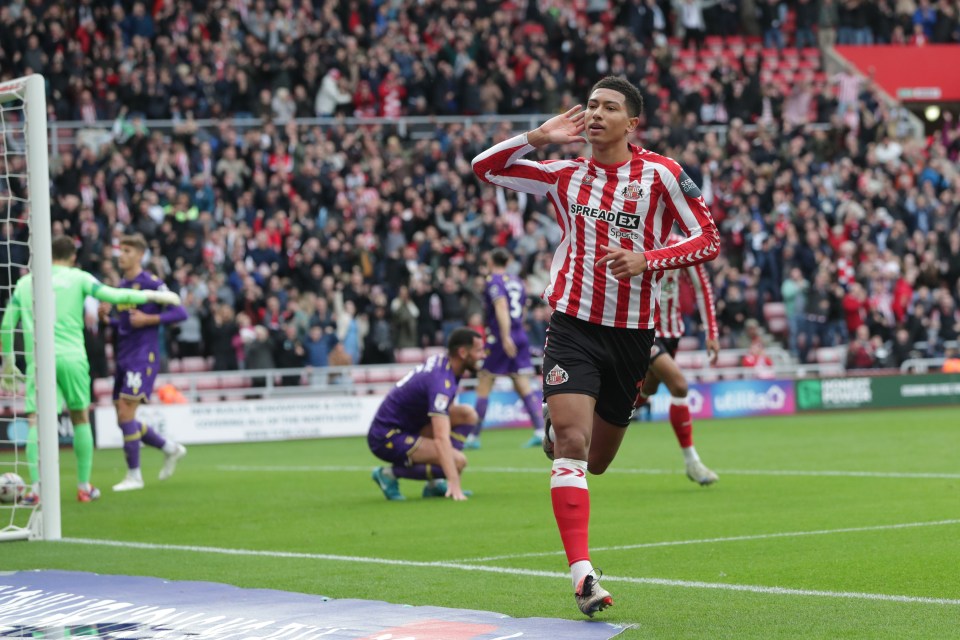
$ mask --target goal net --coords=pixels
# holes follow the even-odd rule
[[[31,538],[57,539],[61,536],[57,408],[53,344],[54,315],[51,280],[51,239],[45,84],[43,76],[33,76],[0,82],[0,317],[5,316],[18,280],[27,273],[32,274],[33,327],[24,327],[22,321],[2,337],[13,346],[8,358],[16,363],[16,371],[8,366],[0,370],[0,530],[0,540]],[[31,427],[25,414],[26,387],[22,375],[31,360],[35,365],[36,395],[36,422],[40,463],[31,468],[27,461],[26,449]],[[34,504],[26,504],[23,495],[35,491],[39,500]]]

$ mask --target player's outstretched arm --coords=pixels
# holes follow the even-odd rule
[[[148,302],[152,302],[163,305],[179,305],[181,301],[176,293],[169,291],[139,290],[110,287],[98,282],[89,293],[98,300],[114,304],[144,304]]]

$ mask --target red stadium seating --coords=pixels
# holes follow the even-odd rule
[[[404,348],[398,349],[396,353],[396,361],[399,363],[421,363],[425,358],[425,350],[419,347],[408,347]]]
[[[846,351],[847,349],[844,345],[839,347],[821,347],[816,350],[816,362],[823,364],[833,364],[843,362],[846,356]]]
[[[93,391],[94,397],[98,399],[105,396],[112,402],[112,395],[114,383],[113,379],[109,378],[98,378],[93,381]]]
[[[208,371],[209,369],[205,358],[197,356],[198,357],[187,357],[182,359],[182,371],[185,373],[201,372]]]

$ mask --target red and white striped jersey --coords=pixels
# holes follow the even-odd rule
[[[715,301],[709,276],[705,266],[701,263],[679,269],[666,271],[661,280],[660,321],[657,330],[657,335],[663,338],[680,338],[686,333],[680,306],[680,291],[681,277],[685,273],[692,283],[701,319],[706,325],[707,339],[718,340],[718,329],[715,312]],[[668,238],[667,245],[671,246],[685,239],[672,233]]]
[[[548,198],[553,205],[563,235],[551,265],[551,282],[544,293],[545,300],[556,310],[592,323],[621,328],[655,329],[660,296],[659,283],[663,271],[689,266],[713,259],[719,252],[719,233],[697,186],[675,161],[630,144],[632,159],[620,165],[604,165],[585,158],[539,162],[522,159],[533,149],[525,134],[500,142],[473,159],[473,170],[481,180],[503,187]],[[622,281],[615,279],[606,265],[596,265],[605,245],[645,253],[648,270],[639,276]],[[664,244],[675,221],[688,238],[670,248]]]

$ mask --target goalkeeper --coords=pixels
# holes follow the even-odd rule
[[[84,339],[84,300],[89,296],[114,304],[142,304],[150,302],[166,305],[180,305],[179,295],[168,291],[143,291],[105,286],[92,275],[74,267],[77,248],[69,237],[59,236],[52,241],[52,279],[55,301],[54,347],[56,362],[56,381],[59,404],[66,403],[74,428],[74,450],[77,457],[78,501],[89,502],[98,498],[101,493],[90,484],[93,456],[93,439],[88,415],[91,383]],[[36,384],[33,342],[34,328],[32,278],[29,273],[18,281],[0,326],[0,346],[3,358],[3,370],[0,382],[5,389],[13,389],[21,375],[16,366],[13,351],[14,330],[18,323],[22,324],[27,371],[26,380],[25,412],[30,424],[26,449],[29,472],[32,488],[22,502],[29,505],[38,503],[38,435],[36,425]]]

